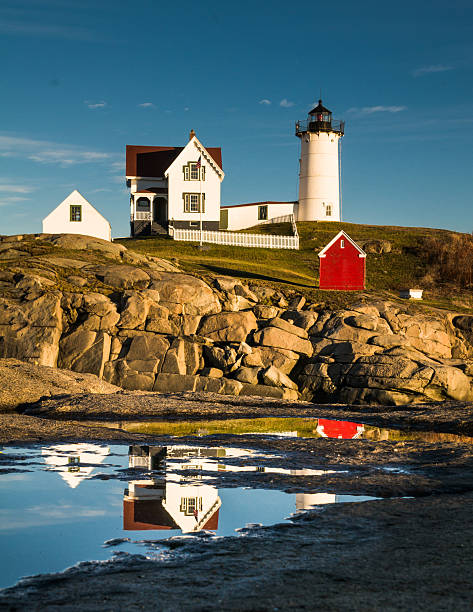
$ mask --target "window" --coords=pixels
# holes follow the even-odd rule
[[[81,471],[80,470],[80,456],[72,456],[68,457],[68,469],[67,471],[72,473]]]
[[[345,245],[344,244],[344,239],[341,239],[340,244],[340,248],[341,248],[343,249]]]
[[[332,216],[332,204],[326,204],[325,209],[326,215],[327,217]]]
[[[150,206],[150,202],[148,198],[144,197],[139,197],[136,202],[137,209],[142,210],[149,210]]]
[[[200,194],[198,193],[183,193],[184,208],[184,212],[191,213],[198,213],[200,212],[205,213],[205,193]],[[200,211],[199,203],[199,199],[201,199],[202,211]]]
[[[195,511],[202,511],[202,497],[194,498],[181,498],[180,511],[181,512],[188,516],[192,516]]]
[[[73,222],[81,222],[82,220],[82,206],[80,205],[71,205],[70,208],[70,221]]]
[[[197,162],[190,162],[183,167],[184,180],[187,181],[191,180],[194,181],[199,181],[197,180],[205,181],[205,167],[201,166],[200,171],[197,167]]]
[[[258,206],[258,220],[267,220],[268,218],[268,206],[266,205],[261,205],[263,206]]]

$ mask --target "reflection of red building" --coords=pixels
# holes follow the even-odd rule
[[[123,530],[164,530],[181,529],[162,505],[162,500],[146,500],[126,499],[123,500]],[[205,530],[218,530],[219,510],[218,508],[205,524],[199,528]]]
[[[161,530],[180,529],[174,521],[167,511],[162,507],[162,500],[147,500],[123,499],[123,530]]]
[[[361,424],[345,421],[341,421],[326,419],[318,419],[317,432],[324,437],[342,439],[350,439],[359,438],[364,430],[364,426]]]

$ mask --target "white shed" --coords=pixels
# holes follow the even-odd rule
[[[79,234],[91,236],[111,241],[111,227],[109,222],[76,190],[75,190],[46,217],[42,220],[42,232],[48,234],[56,234],[60,233]]]

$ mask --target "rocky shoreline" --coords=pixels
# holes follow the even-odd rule
[[[208,282],[181,271],[174,263],[128,251],[124,246],[70,234],[0,237],[0,357],[21,359],[30,363],[88,373],[124,389],[163,392],[203,392],[297,400],[394,405],[451,399],[463,401],[473,399],[472,385],[473,365],[473,316],[438,311],[414,309],[387,301],[355,301],[350,308],[334,310],[322,303],[308,303],[303,295],[256,284],[248,286],[232,277],[215,276]]]
[[[220,276],[204,279],[184,273],[173,263],[127,251],[123,246],[81,237],[36,235],[0,238],[0,445],[21,447],[59,442],[102,441],[124,444],[169,444],[170,436],[126,430],[131,422],[156,420],[177,422],[278,417],[348,420],[380,429],[373,439],[280,438],[244,433],[238,436],[220,433],[178,438],[185,445],[238,446],[274,453],[290,468],[336,468],[339,472],[294,477],[288,474],[228,475],[223,486],[367,495],[383,499],[315,508],[285,524],[247,529],[241,537],[170,539],[159,562],[135,556],[82,564],[61,573],[31,578],[0,593],[0,610],[267,610],[284,609],[307,610],[470,610],[473,597],[470,575],[473,545],[470,515],[473,491],[472,316],[418,308],[386,301],[361,300],[342,310],[307,301],[300,294]],[[384,436],[382,427],[412,432],[395,440]],[[17,468],[0,453],[0,470],[7,474]]]

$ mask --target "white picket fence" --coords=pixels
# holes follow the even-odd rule
[[[173,239],[178,241],[199,242],[208,243],[232,246],[262,248],[287,249],[299,249],[299,235],[289,236],[268,235],[221,231],[198,230],[180,229],[169,227],[169,234]]]

